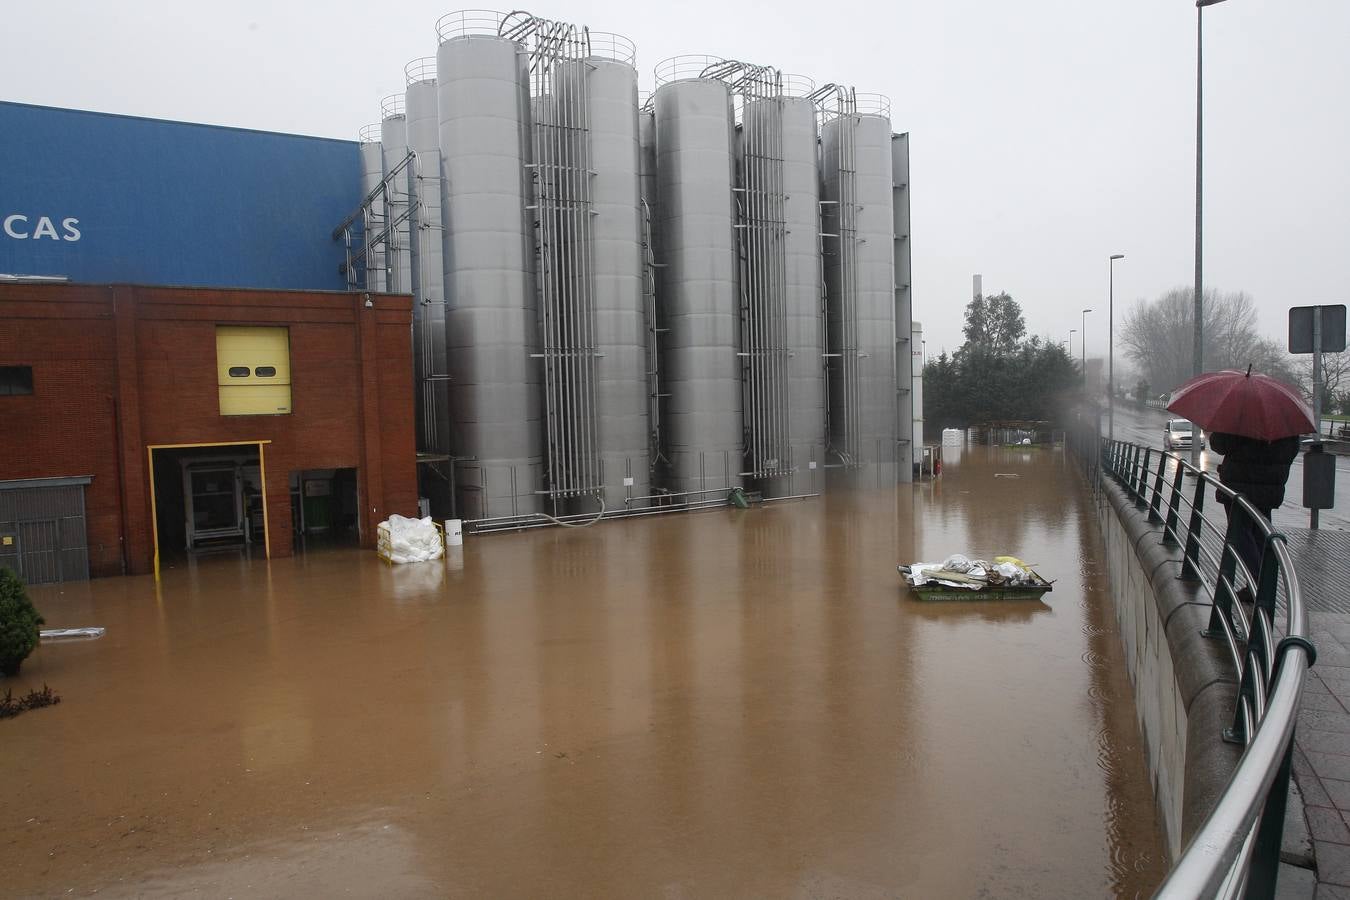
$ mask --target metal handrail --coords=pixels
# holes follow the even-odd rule
[[[632,66],[636,65],[636,45],[631,39],[621,34],[606,32],[588,31],[589,57],[605,59],[622,63]]]
[[[380,104],[382,120],[405,115],[405,97],[402,93],[389,95],[381,99]]]
[[[511,14],[503,11],[483,9],[464,9],[447,13],[436,20],[435,27],[439,43],[443,43],[454,38],[472,36],[486,36],[497,37],[503,24]]]
[[[728,62],[724,57],[698,54],[683,54],[663,59],[654,66],[655,83],[658,88],[663,85],[674,81],[703,79],[713,77],[708,74],[710,69]]]
[[[381,124],[375,123],[362,126],[359,130],[358,137],[360,143],[381,143]]]
[[[856,92],[856,112],[861,115],[874,115],[889,118],[891,114],[891,101],[885,94]]]
[[[781,87],[780,96],[788,98],[798,98],[803,99],[808,98],[815,92],[817,85],[813,78],[805,75],[789,73],[781,73]]]
[[[437,59],[434,55],[414,59],[405,66],[405,79],[408,86],[424,82],[437,82]]]
[[[1305,675],[1315,659],[1299,582],[1283,536],[1242,496],[1179,456],[1134,444],[1107,440],[1086,430],[1078,433],[1078,456],[1093,481],[1112,477],[1155,524],[1161,522],[1165,539],[1181,550],[1182,578],[1197,583],[1210,600],[1211,614],[1207,635],[1225,641],[1240,689],[1224,739],[1246,747],[1224,792],[1183,851],[1154,896],[1171,900],[1218,897],[1272,897],[1275,890],[1297,715]],[[1233,541],[1242,528],[1254,524],[1261,537],[1262,559],[1257,573],[1249,572]],[[1227,500],[1228,524],[1221,528],[1204,514],[1204,496],[1211,491]],[[1237,596],[1241,586],[1251,591],[1252,612],[1249,618]],[[1285,624],[1282,634],[1275,623],[1282,598]],[[1220,546],[1217,561],[1207,543]]]

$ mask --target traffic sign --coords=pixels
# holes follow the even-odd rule
[[[1314,327],[1315,311],[1320,309],[1321,352],[1340,352],[1346,349],[1346,305],[1333,305],[1294,307],[1289,310],[1289,352],[1296,354],[1314,353]]]

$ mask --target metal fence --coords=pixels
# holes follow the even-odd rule
[[[1162,541],[1178,551],[1182,579],[1194,582],[1212,606],[1206,636],[1224,643],[1240,691],[1224,739],[1246,747],[1225,790],[1181,854],[1155,896],[1165,898],[1274,897],[1290,774],[1296,720],[1305,675],[1315,659],[1299,584],[1283,537],[1248,501],[1176,455],[1140,445],[1103,439],[1091,428],[1076,431],[1069,439],[1090,481],[1099,488],[1105,478],[1114,480],[1163,532]],[[1206,500],[1211,493],[1216,500],[1207,511]]]

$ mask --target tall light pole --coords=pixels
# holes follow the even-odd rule
[[[1086,315],[1094,311],[1090,308],[1086,308],[1082,310],[1082,329],[1081,334],[1083,379],[1084,389],[1086,398],[1088,387],[1088,379],[1086,365]]]
[[[1068,349],[1068,353],[1071,360],[1072,350],[1072,338],[1073,334],[1077,333],[1077,329],[1070,329],[1069,332]]]
[[[1114,440],[1114,379],[1113,328],[1114,324],[1113,307],[1113,281],[1114,261],[1124,258],[1124,254],[1114,254],[1109,257],[1108,265],[1109,271],[1108,343],[1108,438]]]
[[[1195,245],[1193,353],[1193,377],[1203,373],[1203,273],[1202,257],[1203,139],[1202,36],[1203,8],[1217,4],[1224,0],[1196,0],[1197,16],[1197,92],[1196,115],[1196,178]],[[1191,464],[1197,468],[1201,467],[1201,453],[1198,426],[1194,426],[1197,432],[1191,446]]]

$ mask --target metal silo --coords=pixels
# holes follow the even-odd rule
[[[851,89],[836,88],[822,132],[823,221],[827,306],[830,449],[845,466],[877,465],[879,480],[894,472],[897,434],[895,392],[894,250],[893,241],[891,137],[888,101],[877,95],[855,95]]]
[[[594,375],[595,437],[599,455],[599,472],[605,505],[613,511],[635,506],[633,498],[650,496],[647,330],[644,285],[645,268],[639,174],[637,74],[633,66],[635,51],[632,43],[619,35],[589,32],[589,57],[572,72],[585,72],[584,105],[588,120],[590,187],[590,270],[595,358]]]
[[[468,519],[537,513],[543,472],[539,362],[532,357],[539,348],[533,236],[527,225],[527,207],[532,206],[529,75],[528,56],[522,44],[497,34],[505,18],[496,12],[464,11],[438,19],[437,79],[443,180],[442,198],[448,362],[452,414],[456,433],[456,477],[461,515]]]
[[[661,382],[660,361],[665,332],[660,320],[657,296],[660,259],[656,165],[655,119],[651,93],[640,91],[638,121],[642,240],[643,244],[643,277],[646,353],[646,380],[648,396],[649,436],[649,457],[653,470],[666,464],[661,430]]]
[[[381,140],[384,176],[388,177],[404,161],[408,151],[406,118],[404,110],[404,95],[389,95],[381,101]],[[386,245],[386,291],[408,294],[411,290],[411,263],[408,222],[404,221],[393,230]],[[406,212],[409,201],[407,185],[399,178],[389,184],[386,215],[391,222]]]
[[[439,518],[450,515],[449,472],[440,468],[450,450],[449,413],[446,374],[445,300],[441,203],[441,171],[438,97],[435,57],[415,59],[405,67],[406,80],[405,105],[408,147],[416,156],[407,171],[407,187],[413,208],[409,224],[411,285],[414,301],[414,357],[418,388],[419,447],[427,459],[421,472],[421,495],[430,499],[432,514]]]
[[[374,241],[385,224],[384,203],[377,197],[368,208],[363,209],[363,239],[366,254],[363,262],[364,280],[360,283],[366,291],[385,292],[385,264],[383,242]],[[379,186],[383,177],[383,153],[380,141],[380,125],[372,124],[363,127],[359,133],[362,168],[362,197],[369,197]]]
[[[735,74],[735,88],[742,98],[739,195],[741,244],[742,356],[746,363],[747,469],[758,474],[760,487],[767,496],[784,496],[819,490],[825,443],[823,293],[819,247],[819,185],[814,84],[804,76],[782,75],[772,68],[744,66]]]
[[[921,376],[923,355],[921,327],[914,323],[912,334],[905,331],[906,323],[912,322],[910,230],[909,173],[909,134],[892,134],[894,264],[895,284],[894,318],[896,329],[896,398],[899,458],[904,459],[903,447],[907,444],[911,447],[915,464],[921,462],[923,441]],[[900,481],[913,481],[914,466],[901,465],[898,473]],[[914,366],[907,366],[904,361],[907,356],[913,357]],[[911,375],[914,369],[920,374]]]
[[[820,192],[816,106],[810,96],[815,85],[803,77],[784,74],[781,106],[786,268],[784,285],[788,358],[789,440],[792,479],[788,489],[794,494],[820,490],[827,438],[826,421],[824,311],[824,286],[820,247]]]
[[[739,310],[733,190],[734,126],[730,87],[722,81],[700,77],[707,68],[723,62],[711,57],[676,57],[656,66],[657,88],[654,96],[657,167],[657,223],[662,257],[657,294],[664,333],[661,426],[669,467],[669,486],[675,493],[724,490],[741,484],[743,449],[741,370],[739,358]]]
[[[739,358],[741,362],[745,447],[742,472],[766,492],[779,497],[788,494],[787,477],[791,473],[788,427],[789,420],[786,285],[787,268],[784,172],[782,76],[776,68],[730,62],[707,70],[730,82],[741,115],[736,144],[737,167],[735,188],[740,329]]]

